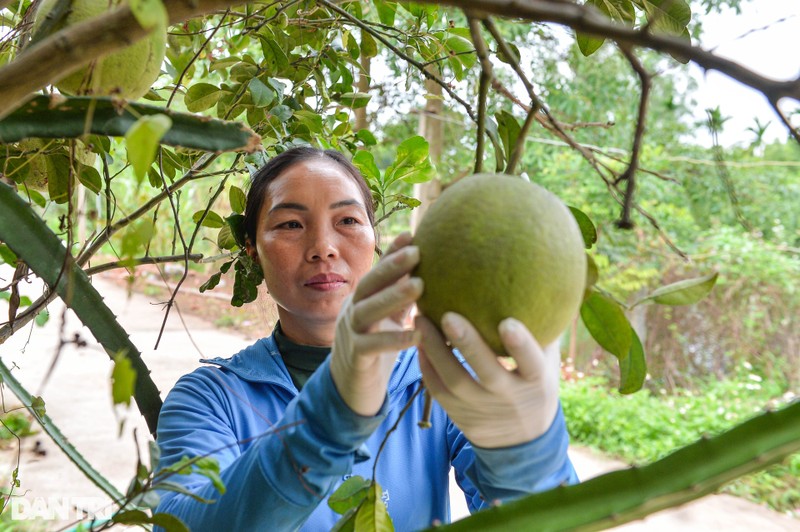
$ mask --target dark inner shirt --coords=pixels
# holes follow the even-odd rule
[[[288,339],[281,330],[280,322],[278,321],[273,332],[274,337],[279,351],[295,386],[300,390],[310,377],[313,372],[322,364],[331,351],[331,347],[321,347],[298,344]]]

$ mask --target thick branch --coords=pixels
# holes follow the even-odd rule
[[[488,90],[490,81],[493,77],[493,68],[488,56],[486,45],[480,33],[480,29],[478,21],[470,16],[468,17],[470,33],[475,47],[475,51],[480,63],[481,71],[479,80],[478,97],[478,107],[476,151],[474,170],[475,174],[482,172],[485,140],[487,101]]]
[[[130,45],[150,33],[139,25],[129,8],[125,6],[100,16],[61,30],[27,49],[11,63],[0,69],[0,119],[24,103],[35,91],[72,73],[93,60]],[[237,3],[232,0],[165,0],[164,3],[168,11],[170,24],[180,21]]]
[[[776,101],[786,97],[800,101],[800,78],[787,81],[776,80],[762,76],[732,60],[725,59],[676,37],[648,32],[613,22],[591,7],[554,0],[424,0],[428,3],[442,4],[504,17],[515,17],[533,21],[557,23],[588,34],[604,36],[620,43],[652,49],[664,53],[685,57],[706,70],[716,70],[740,82],[761,92],[770,100]]]

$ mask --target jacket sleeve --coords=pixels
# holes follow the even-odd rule
[[[258,530],[268,524],[276,530],[297,529],[333,488],[337,480],[351,471],[361,445],[385,418],[388,400],[376,416],[367,418],[353,413],[342,400],[333,383],[327,361],[312,376],[297,397],[289,403],[282,418],[274,424],[273,430],[257,439],[244,453],[240,453],[239,440],[233,428],[232,416],[228,392],[207,373],[196,372],[181,379],[167,397],[159,418],[158,441],[161,452],[160,468],[165,468],[186,456],[213,456],[219,463],[226,493],[220,494],[206,478],[196,474],[171,476],[168,481],[179,482],[196,496],[216,501],[210,504],[199,502],[189,496],[171,491],[160,491],[161,498],[157,512],[165,512],[180,518],[192,531],[215,530]]]
[[[562,409],[559,405],[555,419],[546,433],[530,442],[507,448],[487,449],[472,446],[458,429],[454,429],[450,439],[453,443],[451,454],[457,482],[465,493],[470,511],[473,512],[490,505],[495,501],[507,501],[529,494],[551,489],[560,485],[578,483],[578,478],[567,454],[569,439]]]

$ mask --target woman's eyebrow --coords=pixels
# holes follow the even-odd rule
[[[348,199],[333,203],[328,207],[331,209],[336,209],[349,206],[354,206],[363,207],[362,203],[356,199]]]
[[[269,214],[270,214],[278,210],[284,210],[282,209],[305,211],[309,211],[308,207],[304,205],[299,203],[287,202],[282,202],[284,203],[279,203],[275,205],[269,210]]]

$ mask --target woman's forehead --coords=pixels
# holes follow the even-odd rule
[[[266,203],[271,204],[287,201],[297,201],[303,199],[320,198],[324,196],[335,201],[339,201],[354,198],[362,202],[360,189],[355,182],[355,178],[336,162],[328,159],[310,159],[294,164],[279,174],[269,185],[266,191]]]

